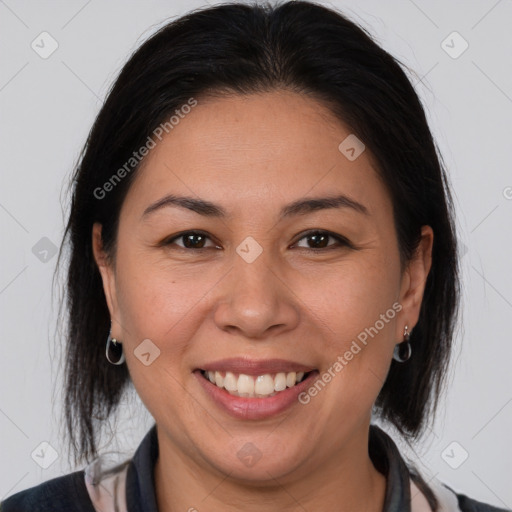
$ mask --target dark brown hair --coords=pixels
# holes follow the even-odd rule
[[[421,226],[430,225],[434,232],[433,261],[426,285],[419,321],[412,334],[413,356],[405,365],[393,361],[388,376],[375,404],[382,418],[392,423],[406,438],[418,438],[436,407],[448,365],[460,294],[453,207],[445,171],[428,126],[423,107],[400,63],[373,41],[369,34],[350,20],[333,10],[305,1],[292,1],[273,5],[226,4],[195,11],[169,23],[155,33],[131,56],[110,90],[90,132],[73,175],[71,208],[59,260],[68,247],[67,302],[68,322],[65,406],[67,425],[76,460],[89,459],[97,453],[98,428],[114,412],[130,379],[126,365],[113,366],[105,359],[105,345],[110,319],[99,272],[93,257],[91,234],[94,221],[101,223],[104,248],[114,256],[120,207],[140,165],[135,165],[103,199],[96,193],[131,157],[133,152],[142,147],[155,128],[193,97],[198,99],[217,90],[243,95],[285,88],[321,100],[362,140],[375,159],[394,206],[394,217],[402,264],[408,261],[419,243]]]

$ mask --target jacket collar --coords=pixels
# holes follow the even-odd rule
[[[376,468],[387,477],[386,491],[383,512],[411,512],[410,472],[407,466],[394,442],[389,435],[375,425],[370,425],[369,440],[369,455]],[[155,492],[154,469],[159,454],[156,427],[155,424],[145,436],[135,453],[128,469],[126,485],[126,494],[128,509],[132,512],[158,512]]]

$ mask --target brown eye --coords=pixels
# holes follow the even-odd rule
[[[341,246],[348,246],[350,245],[347,240],[340,236],[334,234],[327,231],[322,231],[319,230],[315,231],[311,231],[305,234],[299,241],[296,245],[299,247],[314,250],[329,249]],[[298,244],[304,239],[308,245],[304,246]],[[330,240],[334,240],[336,243],[329,243]]]
[[[205,234],[201,232],[193,231],[184,232],[170,238],[163,242],[163,245],[167,246],[172,245],[176,245],[181,248],[186,249],[206,249],[210,247],[204,245],[211,238]],[[217,247],[214,243],[211,247]]]

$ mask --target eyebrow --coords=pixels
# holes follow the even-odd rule
[[[369,215],[369,211],[364,205],[345,195],[335,195],[337,196],[301,199],[287,205],[282,208],[279,216],[279,220],[296,215],[304,215],[316,211],[324,209],[343,208],[348,208],[365,215]],[[166,207],[178,207],[187,209],[203,216],[217,218],[227,218],[229,216],[224,208],[209,201],[187,196],[178,196],[170,194],[160,199],[146,208],[142,216],[143,218],[156,211]]]

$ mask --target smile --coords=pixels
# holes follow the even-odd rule
[[[200,370],[203,377],[219,388],[224,389],[233,396],[248,398],[262,398],[271,397],[292,387],[303,381],[307,377],[310,372],[281,372],[273,374],[266,374],[254,376],[241,373],[239,374],[231,372],[213,371]]]

